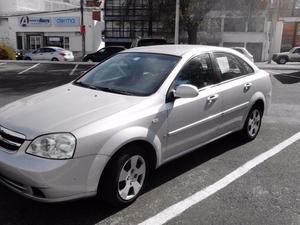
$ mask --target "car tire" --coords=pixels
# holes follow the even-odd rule
[[[51,61],[60,61],[56,58],[52,58]]]
[[[33,60],[29,57],[25,57],[25,60]]]
[[[288,60],[287,59],[286,57],[280,57],[277,61],[278,64],[286,64]]]
[[[244,124],[243,128],[239,133],[241,138],[246,141],[251,141],[255,139],[259,132],[261,126],[263,114],[263,110],[261,106],[258,104],[257,104],[253,106],[248,114],[248,115]]]
[[[114,157],[111,160],[105,170],[103,176],[100,181],[98,191],[100,198],[112,206],[118,208],[122,208],[127,206],[134,202],[142,192],[145,186],[146,181],[150,170],[149,163],[145,152],[142,147],[136,145],[132,145],[127,147]]]

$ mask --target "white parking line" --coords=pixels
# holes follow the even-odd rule
[[[75,66],[72,71],[71,71],[69,75],[71,76],[74,75],[74,74],[77,69],[79,65],[78,64],[76,65]]]
[[[8,63],[0,63],[0,67],[2,65],[6,65]]]
[[[220,190],[224,188],[236,180],[244,175],[252,169],[280,152],[287,147],[295,142],[300,139],[300,131],[294,135],[266,152],[263,153],[251,160],[246,163],[215,183],[203,189],[189,197],[167,208],[161,212],[139,224],[140,225],[161,225],[179,215],[189,208],[205,199],[214,194]]]
[[[30,70],[38,66],[39,65],[41,64],[40,63],[33,65],[33,66],[22,71],[17,74],[22,74],[29,71]]]

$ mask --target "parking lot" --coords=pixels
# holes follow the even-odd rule
[[[26,225],[43,224],[79,224],[83,225],[102,224],[139,224],[148,220],[149,224],[159,224],[166,219],[168,225],[181,224],[262,224],[267,225],[300,224],[300,140],[296,139],[284,147],[278,147],[280,151],[234,179],[230,175],[233,171],[246,169],[244,164],[258,157],[263,153],[267,152],[280,144],[300,131],[300,64],[289,69],[284,67],[276,68],[268,67],[268,71],[272,74],[273,91],[272,104],[265,116],[261,130],[258,136],[254,141],[247,143],[240,141],[235,135],[231,135],[199,149],[158,169],[152,176],[148,186],[142,196],[133,205],[121,210],[116,210],[95,199],[88,199],[77,201],[57,204],[42,204],[23,198],[4,187],[0,185],[0,225],[7,225],[22,224]],[[93,66],[93,64],[29,63],[20,63],[0,62],[0,106],[29,95],[64,84],[71,81]],[[189,198],[196,193],[204,193],[203,198]],[[233,180],[225,185],[223,181],[229,174]],[[216,190],[208,193],[207,187],[211,186]],[[168,212],[163,210],[178,204]]]

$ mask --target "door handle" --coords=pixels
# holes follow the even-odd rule
[[[214,94],[216,95],[209,96],[207,99],[208,104],[210,104],[217,100],[219,97],[219,95],[218,94]]]
[[[252,87],[252,83],[248,83],[244,85],[244,90],[247,91]]]

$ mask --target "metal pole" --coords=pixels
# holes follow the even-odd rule
[[[81,20],[81,30],[84,25],[84,0],[80,0],[80,4]],[[83,32],[81,32],[82,38],[82,56],[85,56],[86,52],[85,45],[85,31]]]
[[[272,57],[274,53],[275,40],[276,32],[276,26],[278,21],[279,11],[279,0],[272,0],[268,3],[270,4],[269,10],[271,10],[272,14],[271,29],[270,27],[269,38],[269,52],[268,63],[270,64],[272,60]]]
[[[175,35],[174,40],[175,44],[179,44],[179,21],[180,5],[180,0],[176,0],[176,9],[175,24]]]

